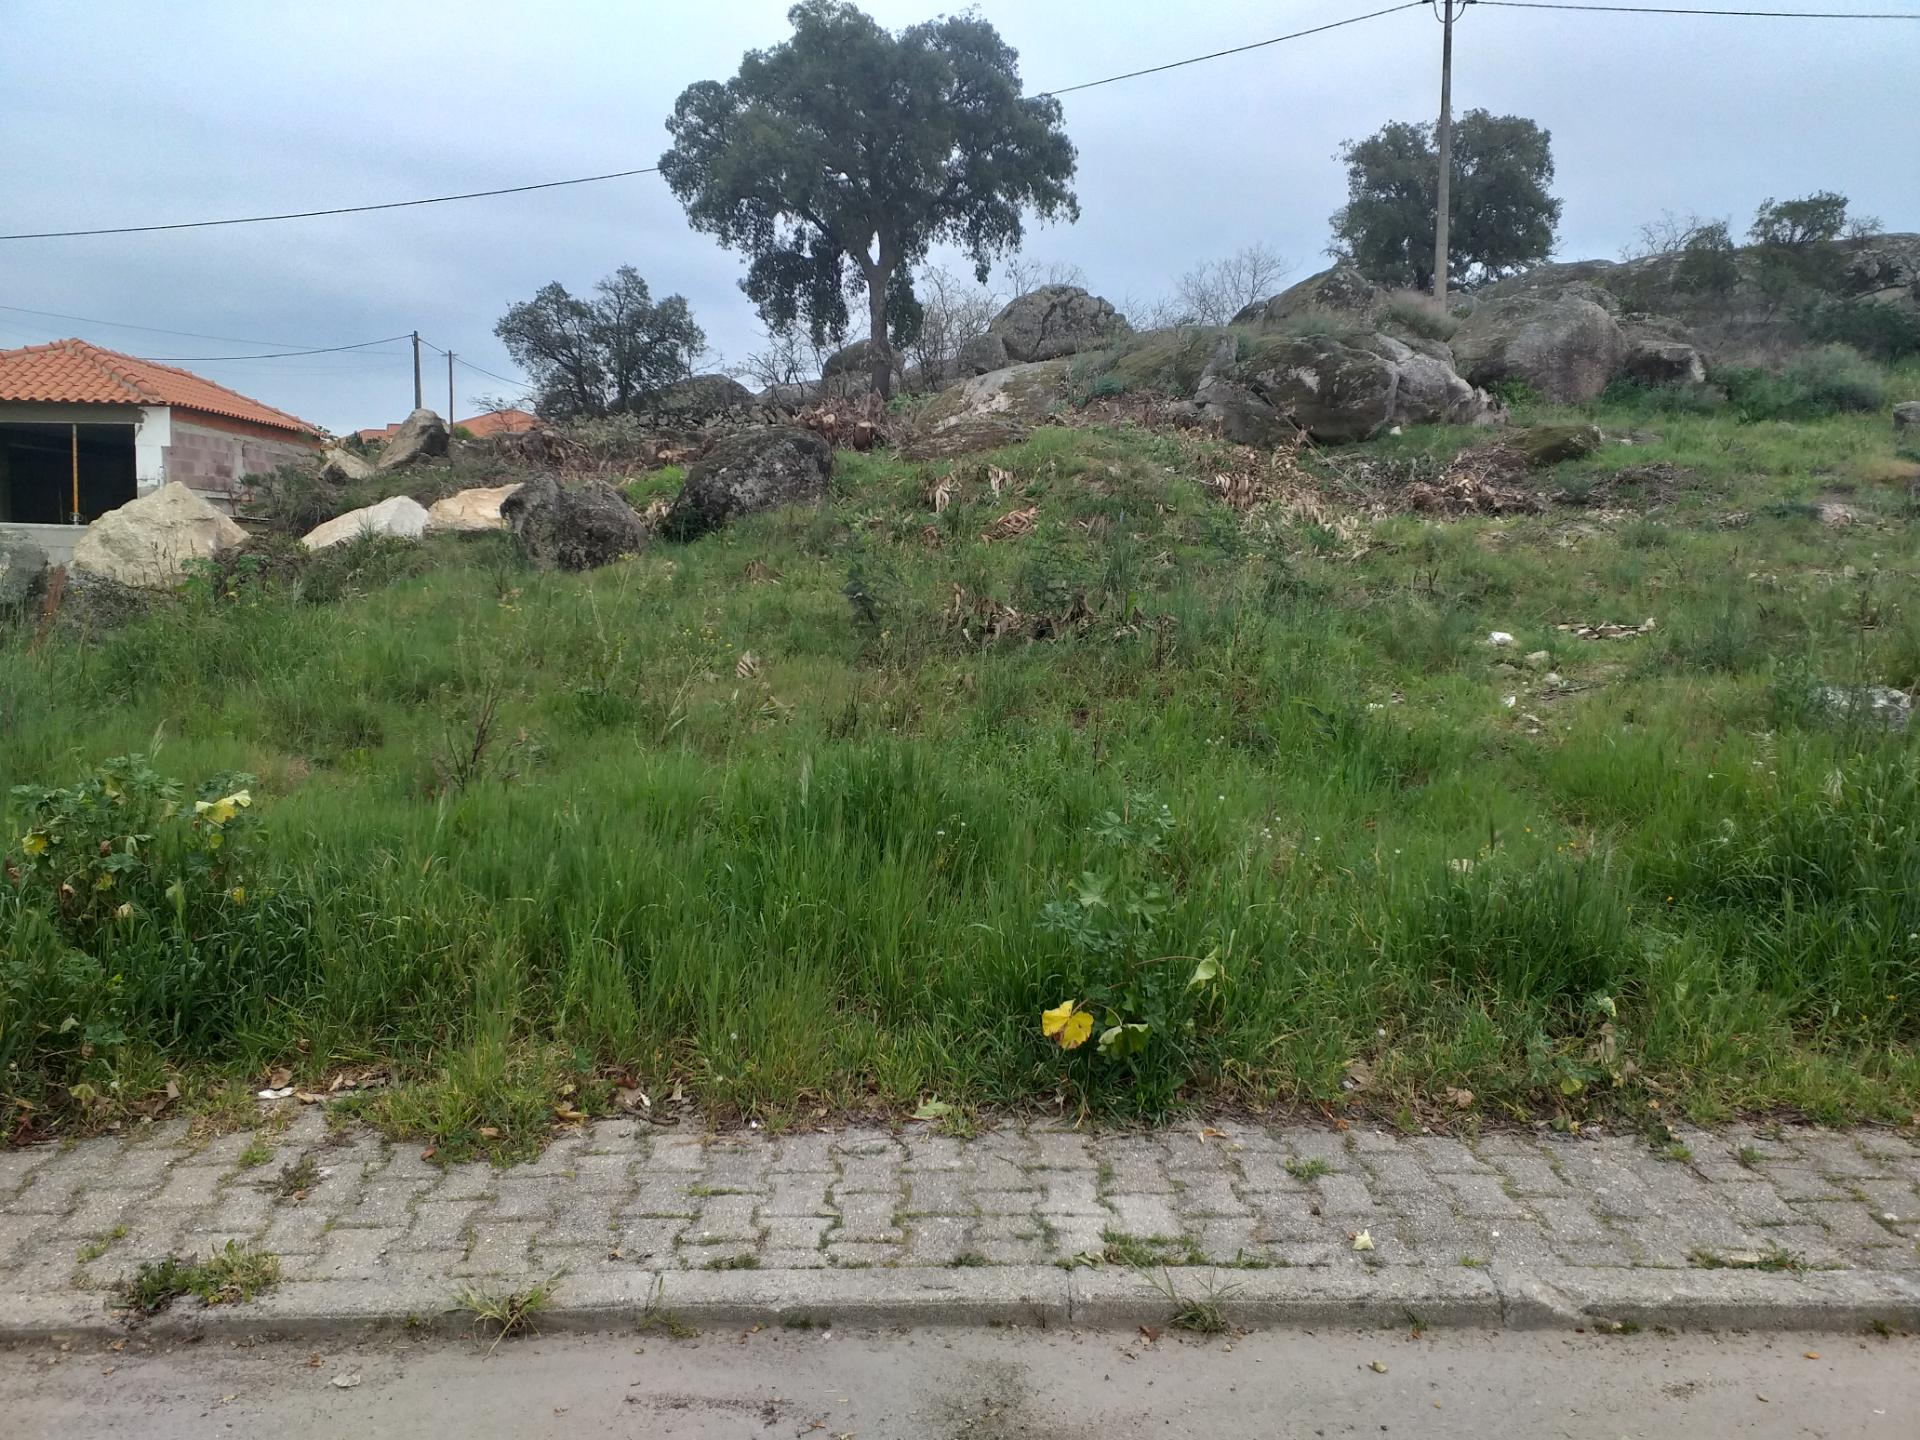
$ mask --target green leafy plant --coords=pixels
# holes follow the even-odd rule
[[[186,1260],[174,1254],[140,1265],[133,1275],[122,1282],[116,1296],[122,1305],[146,1315],[166,1309],[174,1300],[192,1294],[208,1306],[246,1302],[278,1285],[282,1268],[277,1255],[230,1240],[203,1260]]]
[[[1042,1015],[1042,1034],[1065,1051],[1078,1050],[1097,1034],[1094,1052],[1130,1077],[1136,1101],[1154,1110],[1165,1109],[1184,1076],[1200,1021],[1211,1016],[1225,977],[1218,946],[1200,959],[1163,953],[1163,930],[1176,901],[1168,845],[1178,825],[1169,808],[1146,794],[1133,794],[1121,810],[1102,813],[1091,828],[1098,868],[1084,869],[1063,895],[1046,903],[1040,915],[1040,927],[1063,940],[1075,959],[1070,998]]]

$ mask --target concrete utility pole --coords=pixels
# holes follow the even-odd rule
[[[450,429],[454,423],[455,412],[454,405],[455,401],[454,392],[454,365],[455,357],[454,352],[447,352],[448,411],[445,419]]]
[[[1453,32],[1456,0],[1437,0],[1443,31],[1440,113],[1436,132],[1438,173],[1436,194],[1435,255],[1433,278],[1433,294],[1437,308],[1444,313],[1447,303],[1449,276],[1449,225],[1451,161],[1451,79]],[[1459,0],[1462,9],[1472,0]]]
[[[411,333],[413,356],[414,400],[413,408],[417,410],[423,407],[423,398],[421,368],[421,341],[417,331]]]

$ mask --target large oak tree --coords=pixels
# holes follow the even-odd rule
[[[743,287],[770,326],[784,330],[804,322],[816,345],[845,336],[849,293],[865,294],[874,386],[883,395],[891,389],[893,340],[911,340],[920,318],[911,275],[935,243],[951,243],[966,253],[983,283],[994,258],[1019,247],[1024,213],[1078,218],[1077,202],[1070,188],[1076,153],[1062,130],[1060,104],[1049,96],[1023,96],[1016,53],[978,16],[944,17],[891,33],[855,7],[837,0],[806,0],[788,12],[795,33],[781,45],[747,53],[732,80],[697,82],[680,96],[667,126],[674,142],[660,170],[697,228],[751,257]]]
[[[1554,175],[1549,132],[1524,117],[1495,115],[1479,108],[1462,114],[1453,124],[1449,222],[1449,270],[1463,281],[1496,277],[1546,259],[1553,247],[1562,204],[1547,189]],[[1391,122],[1371,137],[1344,145],[1340,154],[1348,169],[1349,202],[1332,217],[1334,255],[1351,261],[1361,272],[1377,282],[1426,290],[1432,287],[1438,163],[1432,125]]]

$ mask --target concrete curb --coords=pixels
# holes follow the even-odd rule
[[[561,1278],[539,1329],[593,1331],[660,1325],[667,1328],[999,1326],[1115,1330],[1165,1326],[1179,1305],[1206,1301],[1233,1327],[1397,1327],[1531,1330],[1605,1326],[1707,1330],[1857,1332],[1878,1326],[1920,1330],[1920,1280],[1882,1273],[1557,1269],[1513,1270],[1383,1268],[1374,1270],[1180,1268],[1160,1271],[1011,1266],[955,1269],[652,1271]],[[354,1333],[384,1327],[453,1334],[468,1330],[471,1321],[451,1300],[456,1282],[431,1289],[382,1282],[316,1281],[288,1286],[252,1304],[209,1308],[177,1306],[136,1327],[157,1338],[227,1338]],[[95,1292],[0,1300],[0,1342],[125,1333],[131,1326]]]

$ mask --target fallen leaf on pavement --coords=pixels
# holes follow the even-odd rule
[[[1388,1373],[1388,1366],[1377,1360],[1370,1362],[1369,1368],[1374,1372],[1380,1374],[1384,1374]]]
[[[1369,1231],[1364,1229],[1352,1234],[1352,1246],[1355,1251],[1372,1251],[1376,1247]]]
[[[1156,1343],[1162,1332],[1152,1327],[1142,1325],[1139,1329],[1140,1334],[1147,1343]]]
[[[1803,1357],[1809,1360],[1817,1360],[1821,1358],[1819,1351],[1807,1351]]]
[[[349,1389],[358,1387],[361,1383],[362,1376],[357,1372],[349,1374],[340,1374],[333,1377],[330,1383],[335,1388]]]

